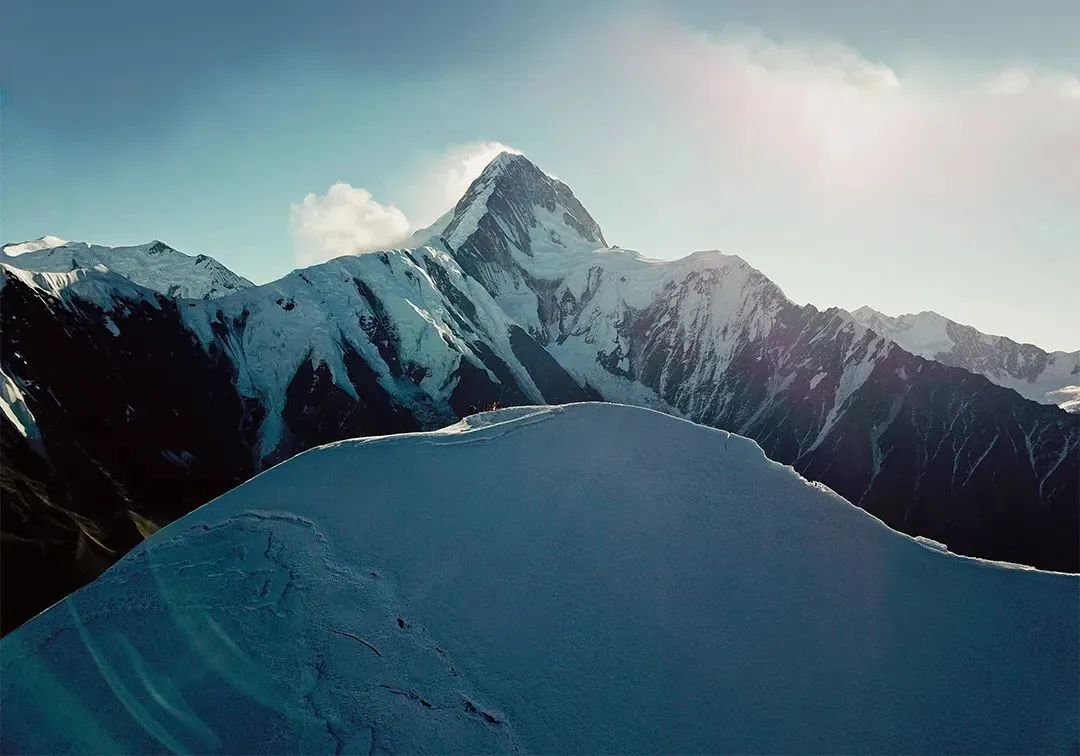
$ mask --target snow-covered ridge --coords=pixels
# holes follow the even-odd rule
[[[632,251],[617,248],[598,250],[569,269],[551,294],[553,314],[546,327],[551,336],[550,350],[576,375],[594,385],[604,387],[609,398],[640,403],[635,397],[639,390],[625,379],[642,377],[645,343],[660,335],[666,347],[681,339],[687,350],[699,345],[698,354],[709,357],[690,369],[699,372],[700,380],[691,377],[682,391],[704,397],[697,382],[712,382],[727,369],[734,351],[748,342],[761,338],[771,330],[778,312],[791,303],[774,283],[739,257],[715,251],[701,251],[676,260],[654,260]],[[650,387],[662,396],[668,387],[666,376]],[[694,417],[694,407],[670,403],[679,411]],[[656,322],[640,329],[633,325],[640,318]]]
[[[347,441],[309,451],[265,473],[155,534],[98,580],[0,641],[0,714],[6,751],[176,752],[1061,752],[1073,747],[1079,726],[1077,578],[958,557],[895,532],[827,490],[768,460],[750,440],[638,408],[588,404],[512,410],[471,418],[444,432]]]
[[[354,353],[375,370],[378,382],[428,428],[454,417],[448,402],[460,383],[463,360],[485,374],[493,384],[506,384],[510,377],[530,401],[544,401],[544,395],[512,346],[512,329],[519,328],[477,281],[465,275],[449,251],[431,246],[342,257],[294,272],[277,281],[204,303],[190,303],[181,310],[186,323],[209,348],[220,348],[236,364],[240,394],[260,401],[268,412],[259,429],[258,455],[266,458],[284,439],[282,420],[290,384],[304,363],[326,367],[328,378],[356,401],[363,401],[346,364]],[[495,372],[504,364],[511,376]]]
[[[1067,385],[1059,389],[1048,391],[1046,395],[1047,398],[1068,412],[1076,414],[1080,413],[1080,385]]]
[[[1046,351],[1030,344],[1022,344],[1003,336],[989,335],[930,311],[892,317],[865,306],[850,313],[856,321],[888,338],[914,354],[983,375],[993,382],[1014,390],[1027,398],[1046,404],[1055,404],[1070,411],[1080,411],[1080,387],[1080,352]]]
[[[77,301],[88,302],[107,312],[118,307],[118,300],[146,301],[157,307],[156,295],[154,291],[110,270],[99,264],[89,267],[77,267],[63,272],[34,271],[0,262],[0,293],[4,288],[9,277],[16,279],[47,297],[66,303]]]
[[[80,242],[69,242],[53,237],[43,237],[37,241],[5,246],[0,254],[0,262],[29,271],[61,273],[83,268],[88,269],[103,267],[140,285],[172,297],[204,299],[216,298],[251,286],[252,282],[234,273],[217,261],[205,255],[189,256],[159,241],[134,246],[108,247]]]

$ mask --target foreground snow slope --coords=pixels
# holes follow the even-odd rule
[[[1047,752],[1077,748],[1078,578],[956,557],[897,533],[836,495],[769,460],[747,439],[642,409],[586,403],[555,408],[519,408],[476,416],[439,432],[341,442],[307,452],[267,472],[159,532],[94,582],[0,642],[3,751],[494,751]]]

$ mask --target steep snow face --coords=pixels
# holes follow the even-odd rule
[[[1075,401],[1080,393],[1080,352],[1047,352],[1031,344],[1020,344],[1006,337],[988,335],[932,312],[923,312],[892,317],[864,306],[851,313],[856,321],[890,339],[914,354],[983,375],[995,383],[1014,390],[1029,399],[1046,404],[1055,404],[1071,412],[1080,411],[1080,402]]]
[[[341,257],[318,266],[297,271],[276,282],[205,304],[190,303],[184,309],[185,319],[209,349],[220,349],[237,367],[240,394],[260,401],[266,413],[259,429],[258,456],[280,459],[282,443],[293,453],[307,447],[291,447],[286,426],[289,399],[297,394],[296,380],[306,366],[353,402],[390,401],[415,422],[398,430],[438,427],[467,410],[473,392],[508,403],[559,401],[542,387],[543,379],[530,362],[524,350],[543,350],[505,313],[479,283],[464,273],[446,249],[423,248]],[[385,432],[376,426],[367,432]],[[476,391],[481,384],[491,391]]]
[[[547,309],[549,331],[557,336],[551,351],[581,379],[605,389],[605,396],[615,401],[634,401],[640,383],[650,388],[669,411],[712,424],[722,424],[749,432],[774,408],[788,405],[795,390],[813,394],[822,380],[832,377],[814,399],[819,411],[817,428],[802,439],[797,453],[809,452],[825,439],[880,360],[886,359],[893,345],[862,327],[795,306],[772,281],[738,257],[714,251],[699,252],[675,261],[649,260],[634,252],[601,249],[574,268],[554,291]],[[838,353],[815,354],[815,343],[823,349],[843,345]],[[798,322],[798,341],[792,343],[787,333]],[[751,365],[768,366],[768,371],[753,370]]]
[[[12,752],[355,752],[1065,752],[1075,747],[1078,728],[1078,578],[965,559],[897,533],[827,490],[766,459],[753,441],[640,409],[609,405],[575,405],[558,408],[521,408],[472,418],[441,432],[345,442],[308,452],[262,475],[154,535],[98,580],[0,641],[2,749]]]
[[[65,242],[54,237],[45,237],[38,241],[4,247],[0,262],[29,271],[40,272],[68,272],[77,269],[103,267],[138,284],[172,297],[212,299],[252,286],[251,282],[239,276],[212,258],[205,255],[189,256],[157,241],[142,245],[123,247],[108,247],[77,242]]]
[[[40,445],[40,433],[35,418],[26,403],[22,390],[16,382],[4,372],[0,371],[0,410],[16,430],[21,435],[36,446]]]
[[[490,163],[454,208],[452,217],[443,230],[443,235],[456,249],[483,225],[485,216],[512,226],[508,231],[518,245],[511,252],[520,255],[519,262],[539,266],[553,262],[564,268],[563,261],[549,259],[549,255],[562,255],[606,246],[599,226],[564,183],[544,173],[523,155],[503,152]],[[529,235],[532,230],[540,230],[540,235]],[[572,233],[559,234],[564,229],[572,229]],[[538,215],[539,210],[547,211],[548,216]],[[531,244],[537,241],[536,250]]]
[[[1068,412],[1075,414],[1080,414],[1080,385],[1069,385],[1056,390],[1047,392],[1047,398]]]

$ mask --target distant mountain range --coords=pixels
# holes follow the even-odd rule
[[[1080,350],[1072,352],[1047,352],[1034,345],[1018,343],[1006,337],[988,335],[932,312],[924,312],[891,317],[864,306],[852,313],[856,321],[893,341],[914,354],[983,375],[995,383],[1012,389],[1031,400],[1060,406],[1070,412],[1080,412]]]
[[[0,263],[35,272],[67,272],[80,269],[92,270],[102,267],[137,284],[173,297],[212,299],[252,286],[250,281],[234,273],[216,260],[205,255],[190,256],[180,252],[157,240],[148,244],[126,247],[107,247],[79,242],[69,242],[50,235],[34,241],[5,245],[0,251]]]
[[[86,581],[157,528],[274,464],[312,446],[350,437],[436,428],[489,406],[603,400],[651,407],[753,438],[769,456],[830,487],[899,530],[937,540],[962,553],[1068,571],[1080,569],[1077,459],[1080,452],[1080,417],[1034,402],[968,369],[914,354],[889,335],[862,323],[867,313],[795,305],[769,279],[736,256],[704,251],[676,261],[657,261],[606,244],[599,226],[567,187],[519,155],[502,154],[488,166],[451,211],[404,249],[341,257],[256,287],[207,257],[188,257],[160,243],[126,248],[31,243],[4,256],[0,316],[2,404],[5,631]],[[30,571],[39,577],[33,586],[16,577]]]

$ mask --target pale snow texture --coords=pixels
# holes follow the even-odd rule
[[[519,408],[478,416],[439,432],[341,442],[297,456],[160,531],[89,586],[0,641],[3,751],[364,752],[1065,752],[1078,744],[1078,578],[957,557],[897,533],[827,490],[766,459],[753,441],[646,410],[612,405],[573,405],[557,408]]]
[[[1074,385],[1069,385],[1047,393],[1047,398],[1060,406],[1067,411],[1075,413],[1080,413],[1080,386]]]

